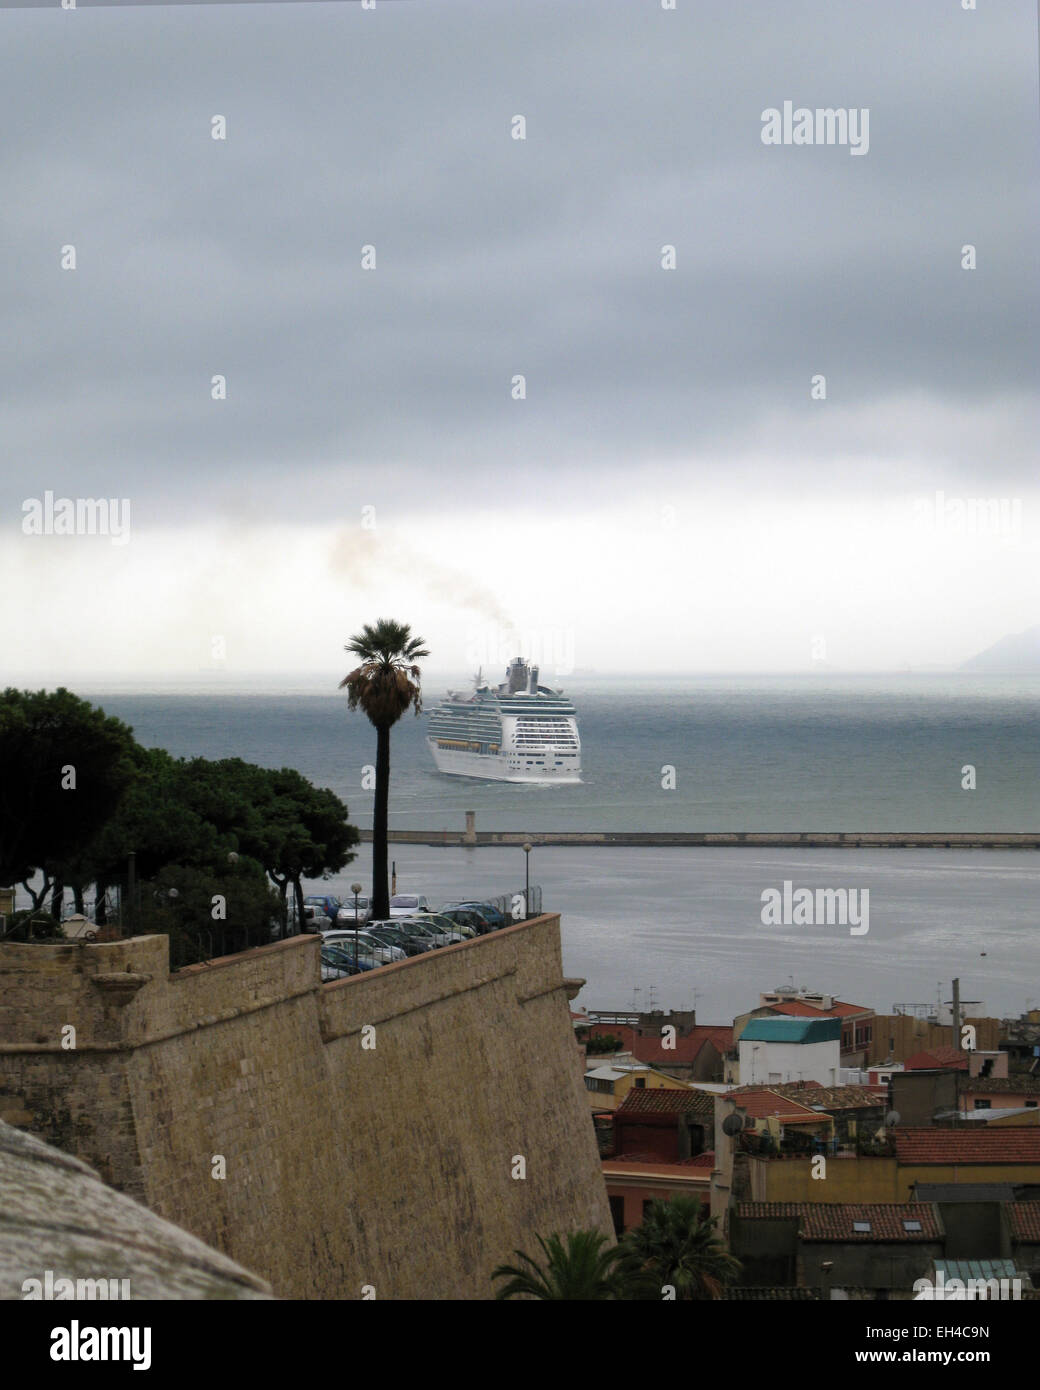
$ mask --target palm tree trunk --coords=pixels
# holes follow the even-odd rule
[[[372,914],[375,919],[389,918],[388,853],[388,808],[390,765],[390,730],[388,725],[377,725],[377,744],[376,777],[372,840],[372,864],[373,876],[372,899]]]

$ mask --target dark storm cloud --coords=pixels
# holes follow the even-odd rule
[[[591,464],[615,487],[638,468],[646,478],[724,480],[747,452],[763,457],[756,486],[847,490],[906,481],[905,454],[921,459],[920,475],[973,484],[1032,480],[1035,432],[1037,99],[1035,11],[1016,0],[972,14],[943,0],[898,4],[619,4],[380,4],[371,12],[345,5],[11,11],[0,20],[4,258],[0,274],[6,508],[33,489],[134,496],[143,521],[221,512],[327,520],[365,504],[510,506],[514,482],[578,502]],[[870,107],[870,149],[764,147],[760,112],[787,99],[809,106]],[[828,404],[809,402],[811,373],[828,374]],[[978,245],[979,270],[960,270],[963,242]],[[59,272],[59,248],[76,245],[78,270]],[[209,381],[226,373],[230,399],[212,402]],[[209,139],[211,115],[227,117],[227,143]],[[659,269],[662,244],[677,246],[677,271]],[[962,429],[964,411],[993,419],[983,431]],[[527,376],[527,401],[509,398],[514,373]],[[513,114],[526,115],[528,140],[509,138]],[[378,270],[362,271],[359,251],[375,244]]]

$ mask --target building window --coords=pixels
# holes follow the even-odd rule
[[[634,1082],[635,1089],[644,1089],[646,1085],[646,1081],[644,1077],[637,1077]]]
[[[609,1196],[609,1204],[616,1237],[620,1238],[624,1233],[625,1229],[624,1220],[624,1198],[620,1196]]]
[[[922,1225],[920,1221],[914,1220],[904,1220],[902,1223],[906,1232],[922,1232]]]
[[[871,1233],[871,1222],[867,1221],[853,1221],[853,1233]]]
[[[1024,1108],[1037,1108],[1038,1102],[1035,1100],[1026,1100],[1024,1103]]]
[[[976,1098],[974,1102],[974,1110],[989,1110],[991,1107],[991,1101],[988,1099],[982,1099]]]

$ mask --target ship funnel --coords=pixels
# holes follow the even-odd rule
[[[536,665],[530,668],[530,673],[528,685],[528,689],[531,694],[536,694],[538,687],[539,669]]]
[[[512,694],[524,691],[528,683],[528,670],[525,662],[522,657],[517,657],[510,664],[507,670],[508,692]]]

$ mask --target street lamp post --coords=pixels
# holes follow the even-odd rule
[[[529,873],[530,855],[532,848],[532,844],[528,841],[523,844],[523,849],[525,856],[525,884],[524,911],[525,921],[530,916],[529,905],[529,887],[530,877]]]
[[[354,896],[355,917],[354,938],[354,945],[355,947],[354,956],[355,972],[358,968],[358,916],[359,912],[358,897],[362,890],[363,884],[356,882],[351,885],[351,890]]]

